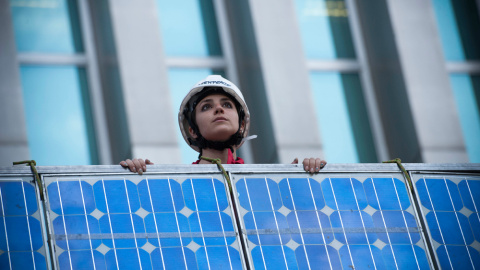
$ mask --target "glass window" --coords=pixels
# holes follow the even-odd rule
[[[480,22],[476,0],[464,0],[460,1],[454,0],[432,0],[435,11],[437,21],[445,57],[447,61],[480,60]]]
[[[83,51],[76,1],[58,0],[10,0],[12,13],[16,45],[19,52],[65,53],[74,53]]]
[[[310,76],[314,97],[317,118],[320,124],[320,132],[322,137],[325,154],[325,158],[330,162],[337,163],[376,162],[376,153],[362,90],[358,74],[344,74],[337,72],[311,72]]]
[[[76,67],[64,66],[59,67],[51,66],[22,66],[20,70],[26,116],[28,140],[31,158],[35,160],[38,165],[81,165],[98,164],[96,153],[93,131],[92,119],[90,112],[85,70]]]
[[[212,0],[178,0],[174,1],[168,0],[157,0],[157,5],[160,25],[164,48],[167,56],[199,57],[212,56],[220,56],[222,54],[214,8]]]
[[[209,75],[216,74],[224,76],[223,71],[207,69],[194,69],[172,68],[169,71],[169,78],[170,88],[174,113],[174,123],[178,123],[178,114],[181,103],[189,91],[195,84]],[[186,164],[190,164],[198,159],[198,152],[194,151],[185,141],[181,133],[179,128],[177,128],[177,138],[181,151],[182,163]]]
[[[460,120],[462,130],[467,152],[470,162],[480,163],[480,114],[479,110],[480,102],[480,76],[470,76],[466,74],[452,74],[450,79],[454,94]]]
[[[350,30],[348,14],[344,0],[337,0],[333,1],[327,0],[295,0],[296,11],[300,29],[304,49],[307,59],[334,59],[343,58],[352,59],[356,58],[353,44],[352,35]]]

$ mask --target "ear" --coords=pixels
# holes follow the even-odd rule
[[[240,127],[241,132],[242,134],[245,130],[245,121],[242,121],[242,123]]]
[[[198,137],[199,136],[195,133],[191,127],[189,127],[188,131],[191,137],[194,137],[192,138],[197,139]]]

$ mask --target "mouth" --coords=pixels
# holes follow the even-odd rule
[[[216,118],[215,118],[213,122],[217,122],[226,121],[228,120],[224,117],[218,117]]]

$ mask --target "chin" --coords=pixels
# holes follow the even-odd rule
[[[223,142],[228,140],[235,132],[226,134],[218,135],[218,134],[215,136],[204,136],[205,139],[212,141],[216,141]]]

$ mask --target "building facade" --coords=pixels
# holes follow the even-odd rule
[[[178,128],[177,117],[180,101],[193,85],[210,74],[220,74],[238,85],[245,97],[252,115],[251,130],[258,138],[248,142],[239,151],[248,163],[289,163],[296,157],[322,157],[331,163],[377,162],[399,157],[405,162],[480,162],[480,0],[379,0],[369,1],[347,0],[138,0],[0,0],[0,166],[9,166],[12,161],[35,159],[38,165],[69,165],[112,164],[131,157],[149,158],[157,164],[191,163],[198,155],[183,141]]]

